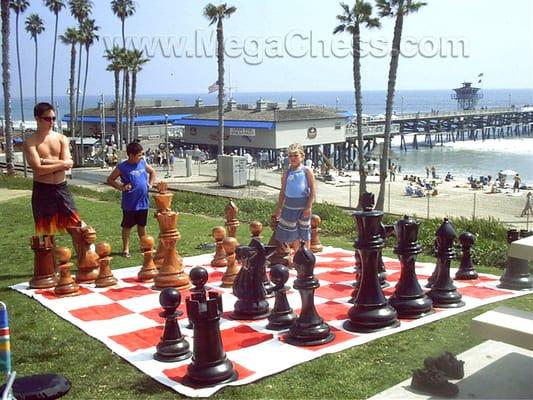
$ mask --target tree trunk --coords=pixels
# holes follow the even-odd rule
[[[11,97],[10,88],[10,73],[9,50],[9,39],[10,33],[9,16],[10,12],[9,5],[9,0],[1,0],[1,15],[2,27],[1,31],[2,35],[2,81],[4,101],[4,132],[6,144],[5,152],[6,160],[6,170],[8,175],[14,175],[14,153],[12,133]]]
[[[38,61],[38,46],[37,37],[36,35],[34,39],[35,45],[35,59],[34,78],[34,104],[36,104],[38,103],[37,98],[37,81]]]
[[[218,113],[219,137],[219,155],[224,155],[224,48],[223,27],[222,18],[223,17],[219,16],[217,27],[217,45],[218,51],[217,55],[218,63]]]
[[[124,70],[124,76],[122,82],[122,91],[120,101],[120,137],[122,138],[120,142],[120,149],[123,149],[123,141],[125,135],[126,137],[126,143],[129,143],[128,138],[129,134],[128,131],[125,131],[122,121],[125,112],[124,108],[125,104],[125,77],[127,73]],[[125,40],[125,21],[121,18],[122,27],[121,25],[122,37],[124,56],[126,51]]]
[[[125,78],[125,74],[126,74],[124,70],[122,70],[123,75],[122,86],[122,93],[119,103],[118,101],[119,113],[119,122],[117,126],[117,129],[119,126],[119,135],[120,139],[119,144],[119,149],[122,150],[123,148],[124,137],[125,133],[123,128],[124,128],[122,123],[124,112],[124,96]],[[126,131],[126,135],[127,137],[127,133]]]
[[[25,120],[24,109],[23,96],[23,92],[22,77],[20,57],[19,42],[19,13],[17,13],[16,16],[16,40],[17,62],[18,66],[19,86],[20,101],[21,109],[21,118],[24,123]]]
[[[70,65],[69,88],[69,96],[70,118],[70,129],[71,137],[75,139],[76,122],[75,117],[75,95],[74,90],[75,92],[74,85],[75,73],[76,51],[76,44],[72,42],[71,47],[71,58]]]
[[[55,105],[54,100],[54,74],[55,68],[56,48],[57,42],[58,20],[58,13],[56,13],[55,16],[55,23],[53,53],[52,61],[51,74],[51,103],[54,107]]]
[[[360,181],[359,186],[359,192],[357,208],[360,208],[361,204],[361,195],[366,192],[366,173],[364,167],[364,156],[363,152],[364,144],[362,128],[362,97],[361,76],[360,53],[360,36],[359,25],[356,25],[353,37],[353,74],[355,94],[356,121],[357,125],[357,140],[358,154],[359,176]]]
[[[79,56],[78,65],[77,82],[75,90],[76,98],[75,109],[76,123],[76,127],[78,126],[78,122],[77,121],[79,113],[79,96],[80,88],[81,76],[82,56],[82,52],[83,48],[81,42],[79,45]],[[80,32],[81,30],[81,23],[80,25]],[[83,145],[82,147],[82,154],[83,152]]]
[[[82,97],[81,108],[81,114],[80,131],[82,148],[83,148],[84,126],[84,112],[85,98],[87,83],[88,74],[89,62],[89,47],[86,47],[86,61],[85,70],[84,81]],[[84,161],[82,161],[82,166],[84,163]]]
[[[130,124],[131,136],[133,140],[135,140],[139,138],[137,136],[134,131],[135,105],[136,91],[137,81],[137,73],[134,71],[132,71],[131,84],[130,117]]]
[[[400,52],[400,47],[404,15],[400,10],[397,14],[395,23],[391,58],[389,70],[385,116],[384,139],[382,153],[382,157],[380,161],[380,189],[375,208],[379,210],[384,210],[385,188],[385,184],[387,176],[389,154],[391,125],[396,78]]]
[[[129,96],[130,86],[130,77],[129,72],[128,70],[124,70],[125,96],[125,102],[124,106],[125,112],[125,124],[126,140],[127,138],[126,143],[130,143],[131,142],[131,138],[129,134],[129,108],[130,100]]]
[[[115,131],[114,135],[115,141],[118,147],[121,139],[120,132],[120,122],[119,124],[120,118],[120,70],[114,70],[115,86]]]

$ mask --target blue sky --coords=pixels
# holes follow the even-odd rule
[[[405,20],[402,45],[406,55],[400,59],[397,88],[402,90],[451,89],[464,80],[476,80],[479,73],[483,73],[483,88],[533,88],[533,25],[531,19],[533,4],[530,0],[514,0],[502,6],[502,2],[495,0],[427,0],[428,5]],[[239,92],[276,91],[352,90],[352,59],[349,53],[350,39],[348,34],[332,35],[340,9],[338,1],[312,0],[236,0],[228,3],[237,7],[237,11],[225,24],[227,47],[226,68],[231,70],[231,83]],[[208,2],[169,0],[137,0],[137,13],[126,21],[126,35],[150,53],[151,60],[139,75],[138,94],[207,92],[207,87],[216,80],[216,62],[213,29],[202,15],[202,8]],[[34,46],[27,33],[23,30],[25,18],[33,11],[45,20],[46,30],[39,38],[38,95],[43,96],[49,94],[54,22],[54,17],[44,6],[42,1],[31,0],[31,5],[20,21],[21,50],[25,97],[33,94]],[[115,38],[121,42],[120,21],[111,13],[109,1],[94,0],[93,17],[100,28],[101,39],[91,50],[90,72],[88,94],[113,93],[113,75],[105,70],[108,62],[102,57],[105,47]],[[362,61],[363,89],[368,90],[386,90],[389,59],[387,52],[393,34],[393,19],[382,20],[382,29],[362,32],[365,56]],[[68,84],[69,48],[58,43],[55,94],[64,94]],[[14,37],[15,26],[13,14],[11,60],[13,94],[18,97],[18,80]],[[66,9],[60,16],[59,33],[76,23]]]

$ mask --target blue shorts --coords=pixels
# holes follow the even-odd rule
[[[286,197],[284,203],[279,223],[276,229],[275,235],[275,239],[281,242],[291,243],[297,240],[310,241],[310,216],[304,218],[303,213],[306,207],[308,201],[308,197],[300,198],[290,198]]]

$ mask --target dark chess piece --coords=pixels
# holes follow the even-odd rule
[[[205,300],[207,295],[207,291],[205,285],[208,280],[208,273],[206,269],[202,267],[195,267],[190,270],[189,275],[191,282],[194,286],[190,289],[191,295],[194,294],[196,298]],[[189,317],[189,322],[186,328],[191,329],[193,328],[192,321]]]
[[[144,282],[148,282],[153,281],[154,277],[158,274],[157,268],[154,262],[153,257],[155,252],[153,249],[155,241],[153,237],[148,235],[143,235],[140,240],[140,244],[143,255],[143,263],[142,267],[137,276],[139,281]]]
[[[313,214],[310,219],[311,229],[310,249],[314,253],[323,252],[323,247],[320,240],[319,234],[321,230],[320,225],[321,223],[321,219],[319,215]]]
[[[314,302],[314,292],[321,285],[314,275],[314,270],[316,259],[311,250],[305,247],[305,242],[302,242],[300,248],[295,254],[293,259],[297,273],[297,277],[294,283],[293,287],[299,291],[302,304],[300,314],[294,322],[285,337],[285,342],[291,344],[299,346],[310,346],[319,345],[331,342],[335,338],[335,334],[331,330],[329,325],[318,315]]]
[[[251,239],[256,239],[260,242],[262,238],[261,234],[263,230],[263,224],[258,221],[252,221],[249,226],[250,231],[251,235]],[[267,272],[267,270],[270,266],[270,262],[267,261],[265,268],[265,274],[263,280],[263,284],[265,288],[267,298],[274,296],[274,285],[269,279]]]
[[[34,252],[34,273],[29,283],[29,287],[35,289],[53,288],[57,285],[58,279],[55,273],[55,264],[53,251],[54,247],[54,240],[53,236],[44,236],[41,243],[39,236],[32,236],[31,243],[30,241],[31,247]]]
[[[356,248],[357,241],[355,241],[353,247],[355,248],[354,257],[355,262],[354,269],[355,279],[353,283],[352,282],[352,287],[354,288],[351,294],[351,298],[349,301],[350,303],[354,303],[360,286],[361,272],[361,260],[359,252],[357,250],[357,246]]]
[[[71,275],[70,268],[74,265],[70,262],[71,254],[71,249],[64,247],[57,247],[55,250],[56,258],[59,263],[58,267],[60,274],[59,281],[57,285],[54,289],[54,293],[59,296],[74,296],[79,294],[79,286]]]
[[[455,286],[450,276],[450,266],[451,260],[455,257],[455,253],[453,249],[453,242],[456,235],[455,230],[446,217],[443,222],[436,232],[436,246],[435,255],[437,261],[435,270],[437,274],[429,292],[428,296],[432,299],[434,307],[447,308],[457,308],[466,305],[461,299],[462,297]]]
[[[159,315],[165,319],[163,335],[156,347],[156,352],[153,358],[161,362],[174,362],[183,360],[188,358],[192,355],[189,344],[181,333],[177,319],[182,313],[181,311],[176,311],[181,302],[181,295],[177,289],[173,288],[165,288],[160,292],[159,300],[163,310]]]
[[[358,238],[355,247],[360,254],[361,262],[361,278],[358,292],[354,304],[348,312],[348,318],[342,326],[347,330],[355,332],[373,332],[399,326],[396,310],[388,304],[380,285],[378,275],[379,255],[384,245],[383,234],[383,228],[381,222],[384,212],[372,209],[374,204],[374,197],[372,193],[364,192],[359,199],[364,210],[355,211],[353,215],[357,222]]]
[[[187,373],[182,383],[193,386],[212,386],[221,383],[231,382],[238,378],[238,373],[234,369],[232,362],[228,359],[224,350],[222,340],[219,323],[223,311],[222,306],[222,299],[220,294],[215,292],[208,292],[208,299],[204,298],[200,293],[193,293],[191,297],[186,299],[186,305],[188,316],[192,320],[194,328],[193,339],[193,355],[191,363],[187,366]]]
[[[289,287],[285,285],[289,277],[289,272],[288,267],[280,264],[270,267],[270,280],[274,283],[275,299],[274,306],[268,320],[269,322],[266,328],[272,330],[283,330],[291,327],[296,317],[296,315],[288,302],[286,293],[289,289]]]
[[[506,267],[504,272],[500,279],[501,284],[497,286],[505,289],[518,290],[531,290],[533,287],[533,281],[529,271],[528,261],[526,260],[508,256],[506,263]],[[507,240],[509,244],[519,239],[519,233],[515,228],[507,231]]]
[[[459,241],[461,245],[462,254],[460,262],[460,266],[455,275],[455,280],[472,280],[478,278],[478,274],[475,270],[473,263],[471,249],[475,242],[475,237],[472,233],[468,232],[463,232],[459,237]]]
[[[398,255],[400,261],[401,267],[400,279],[396,286],[394,294],[389,299],[389,304],[395,308],[400,318],[418,318],[433,312],[432,307],[432,301],[424,292],[417,279],[415,268],[416,255],[422,251],[420,244],[417,240],[419,223],[406,215],[403,219],[397,222],[396,229],[397,244],[393,252]]]
[[[111,250],[111,246],[106,242],[101,242],[96,245],[96,252],[99,257],[98,261],[99,267],[99,273],[95,281],[95,286],[100,288],[101,287],[107,287],[115,285],[117,283],[117,279],[114,276],[110,268],[110,262],[113,257],[109,257]]]
[[[263,284],[265,272],[265,266],[268,256],[272,254],[276,248],[275,246],[264,246],[258,239],[252,239],[249,246],[239,246],[236,250],[236,256],[241,264],[241,268],[235,279],[233,286],[233,293],[238,299],[234,306],[234,310],[231,316],[233,319],[242,320],[250,319],[252,320],[264,318],[270,314],[268,302],[266,300],[266,291]]]
[[[387,274],[383,260],[382,256],[382,252],[380,251],[379,255],[378,272],[378,276],[381,288],[386,288],[390,286],[386,279],[387,279]],[[394,236],[394,225],[388,225],[382,224],[382,236],[384,240],[391,236]]]

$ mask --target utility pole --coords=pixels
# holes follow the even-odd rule
[[[169,140],[168,119],[168,114],[165,114],[165,141],[166,161],[166,171],[165,178],[169,178],[171,176],[170,173],[170,157]]]

